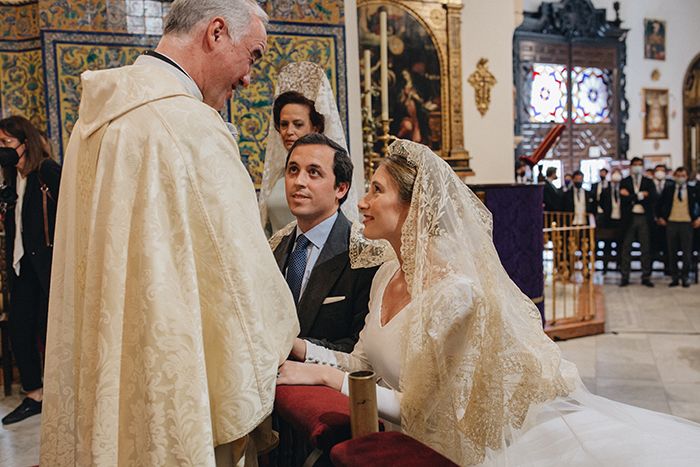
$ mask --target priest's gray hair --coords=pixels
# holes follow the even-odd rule
[[[239,43],[249,30],[253,17],[259,18],[266,27],[268,22],[268,16],[255,0],[175,0],[165,20],[164,35],[172,34],[177,35],[188,34],[203,21],[209,21],[217,16],[224,18],[231,37],[234,43]]]

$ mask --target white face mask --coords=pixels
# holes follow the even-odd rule
[[[682,185],[686,183],[687,181],[687,177],[683,176],[681,177],[675,177],[675,180],[677,184]]]
[[[639,175],[642,174],[643,170],[643,167],[640,165],[636,165],[638,166],[631,166],[631,173],[635,175]]]
[[[654,175],[657,180],[662,181],[666,179],[666,172],[661,170],[657,170]]]
[[[621,174],[616,172],[612,174],[611,179],[614,182],[619,182],[622,180],[622,176]]]

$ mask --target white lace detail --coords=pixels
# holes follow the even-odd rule
[[[369,268],[379,266],[385,262],[395,258],[395,254],[389,243],[383,240],[369,240],[363,236],[364,225],[358,222],[353,222],[351,226],[351,231],[349,241],[349,250],[348,252],[352,269]],[[296,228],[296,221],[293,221],[274,234],[269,240],[270,247],[274,251],[279,245],[283,238],[291,234]]]
[[[531,406],[567,394],[572,386],[564,380],[560,368],[561,357],[558,347],[544,334],[537,309],[511,280],[502,266],[492,241],[492,220],[490,212],[443,160],[424,145],[400,140],[390,145],[389,152],[406,158],[418,168],[409,214],[403,227],[401,251],[404,271],[412,297],[413,309],[408,321],[403,343],[400,387],[402,392],[402,430],[438,450],[460,465],[483,462],[487,448],[496,450],[504,448],[513,430],[520,428]]]
[[[314,63],[305,61],[287,64],[279,73],[274,94],[274,99],[284,92],[297,91],[314,102],[315,110],[324,116],[325,135],[347,149],[346,140],[336,103],[330,83],[323,69]],[[268,223],[268,212],[267,201],[276,182],[284,176],[284,169],[287,153],[280,135],[274,126],[272,108],[270,114],[268,134],[266,141],[263,174],[259,196],[259,206],[263,228]],[[361,187],[352,185],[346,199],[341,208],[346,217],[352,222],[357,221],[359,217],[357,206]]]
[[[384,240],[370,240],[363,236],[364,225],[358,222],[354,222],[351,229],[349,251],[350,260],[352,269],[369,268],[379,266],[385,262],[396,258],[394,251],[388,241]]]

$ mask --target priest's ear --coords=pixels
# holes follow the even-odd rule
[[[209,49],[214,49],[216,45],[222,43],[222,40],[228,36],[228,30],[225,21],[222,17],[214,17],[208,24],[206,29],[205,42]]]

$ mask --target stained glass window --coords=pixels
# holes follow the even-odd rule
[[[611,75],[610,70],[603,70],[599,68],[591,67],[585,68],[577,66],[573,68],[572,79],[572,115],[574,123],[586,123],[593,124],[610,122],[611,106],[610,107],[611,95],[610,91]]]
[[[567,83],[567,75],[568,71],[566,65],[554,64],[535,63],[532,68],[532,84],[529,110],[530,122],[543,123],[555,122],[556,123],[564,123],[567,117],[567,104],[568,100]]]

